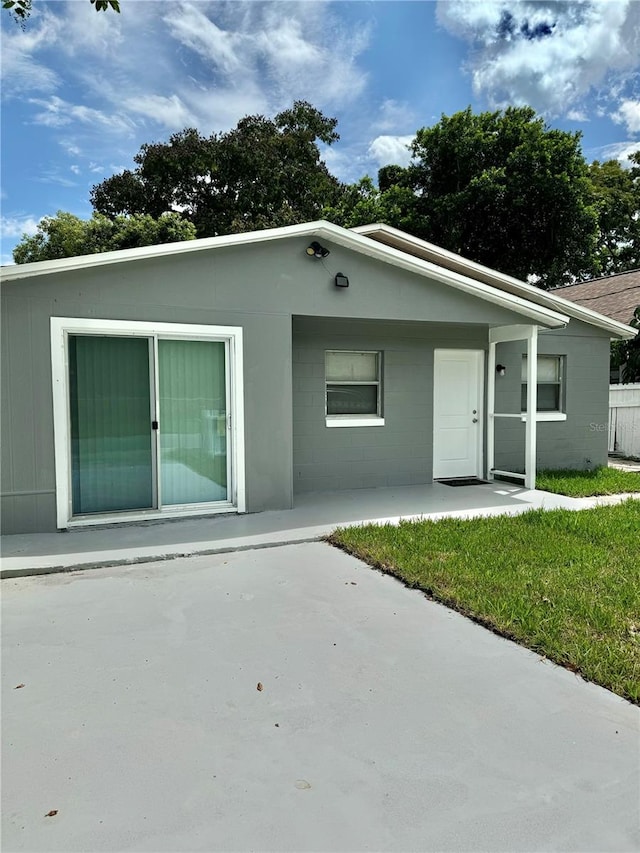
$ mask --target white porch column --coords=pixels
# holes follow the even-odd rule
[[[538,326],[530,326],[527,338],[527,404],[525,438],[525,489],[535,489],[536,477],[536,453],[537,431],[537,364],[538,342]]]
[[[489,347],[487,393],[488,397],[487,408],[487,479],[493,479],[495,471],[495,418],[517,418],[525,421],[525,455],[524,474],[499,470],[497,474],[524,480],[525,488],[531,489],[535,488],[536,474],[537,383],[537,363],[538,329],[536,325],[515,324],[508,326],[489,328]],[[527,340],[527,411],[524,416],[519,412],[495,412],[495,397],[496,343],[509,342]]]
[[[496,343],[491,341],[491,336],[490,339],[488,353],[487,378],[487,410],[486,433],[486,479],[491,482],[494,478],[493,471],[495,465],[495,383],[496,361]]]

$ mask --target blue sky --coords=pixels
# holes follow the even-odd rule
[[[640,146],[640,3],[635,0],[592,0],[557,2],[486,0],[318,2],[211,2],[200,0],[121,0],[121,14],[95,12],[88,0],[33,0],[34,11],[23,32],[5,12],[0,12],[2,44],[2,263],[10,262],[11,251],[23,232],[33,233],[40,218],[63,208],[85,218],[91,215],[90,186],[129,166],[142,143],[162,140],[188,125],[206,134],[231,128],[243,114],[273,114],[301,97],[339,120],[340,141],[326,151],[327,164],[342,180],[354,180],[390,162],[407,163],[406,145],[417,129],[470,105],[476,111],[530,103],[553,127],[582,131],[586,159],[622,158]]]

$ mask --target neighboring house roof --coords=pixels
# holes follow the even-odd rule
[[[626,272],[565,286],[557,289],[554,293],[563,298],[587,308],[591,309],[620,322],[627,323],[633,318],[634,312],[640,304],[640,268]]]
[[[315,237],[328,240],[364,255],[442,283],[520,314],[547,328],[562,328],[572,316],[605,330],[615,337],[628,338],[635,336],[635,331],[627,326],[495,271],[384,225],[373,225],[349,230],[320,219],[320,221],[259,231],[123,250],[6,267],[2,271],[3,282],[15,282],[31,277],[153,258],[298,237]]]

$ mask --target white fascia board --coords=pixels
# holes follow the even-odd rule
[[[534,303],[528,300],[462,274],[439,266],[433,262],[422,259],[387,244],[372,240],[368,237],[355,233],[353,229],[344,229],[326,222],[319,222],[316,234],[346,247],[406,270],[436,280],[479,298],[535,320],[542,325],[552,328],[565,327],[569,321],[569,317],[556,311]]]
[[[352,230],[321,220],[315,222],[258,231],[109,252],[12,266],[3,270],[3,281],[8,282],[39,275],[64,272],[131,261],[297,237],[316,237],[323,238],[383,262],[438,281],[532,319],[549,328],[563,327],[568,323],[569,317],[523,298],[446,268],[360,234]]]
[[[304,224],[264,230],[155,245],[59,259],[7,266],[2,268],[1,273],[2,280],[7,282],[45,274],[57,273],[136,260],[142,260],[159,257],[261,242],[298,236],[310,236],[316,233],[315,226],[319,223],[304,223]]]
[[[388,225],[379,223],[355,227],[351,230],[363,236],[371,237],[375,234],[382,234],[393,240],[399,247],[403,246],[421,249],[434,257],[455,263],[467,269],[470,276],[480,275],[490,283],[494,283],[499,289],[505,285],[529,301],[565,313],[569,316],[607,331],[616,338],[631,339],[637,335],[636,329],[564,298],[543,290],[528,283],[475,262]]]

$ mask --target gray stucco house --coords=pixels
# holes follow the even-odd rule
[[[299,492],[432,483],[433,479],[519,475],[527,487],[534,487],[536,467],[591,467],[606,463],[609,340],[636,334],[625,325],[386,226],[374,225],[348,230],[322,221],[297,226],[4,268],[2,294],[2,524],[4,533],[46,531],[83,525],[189,515],[291,508]]]

